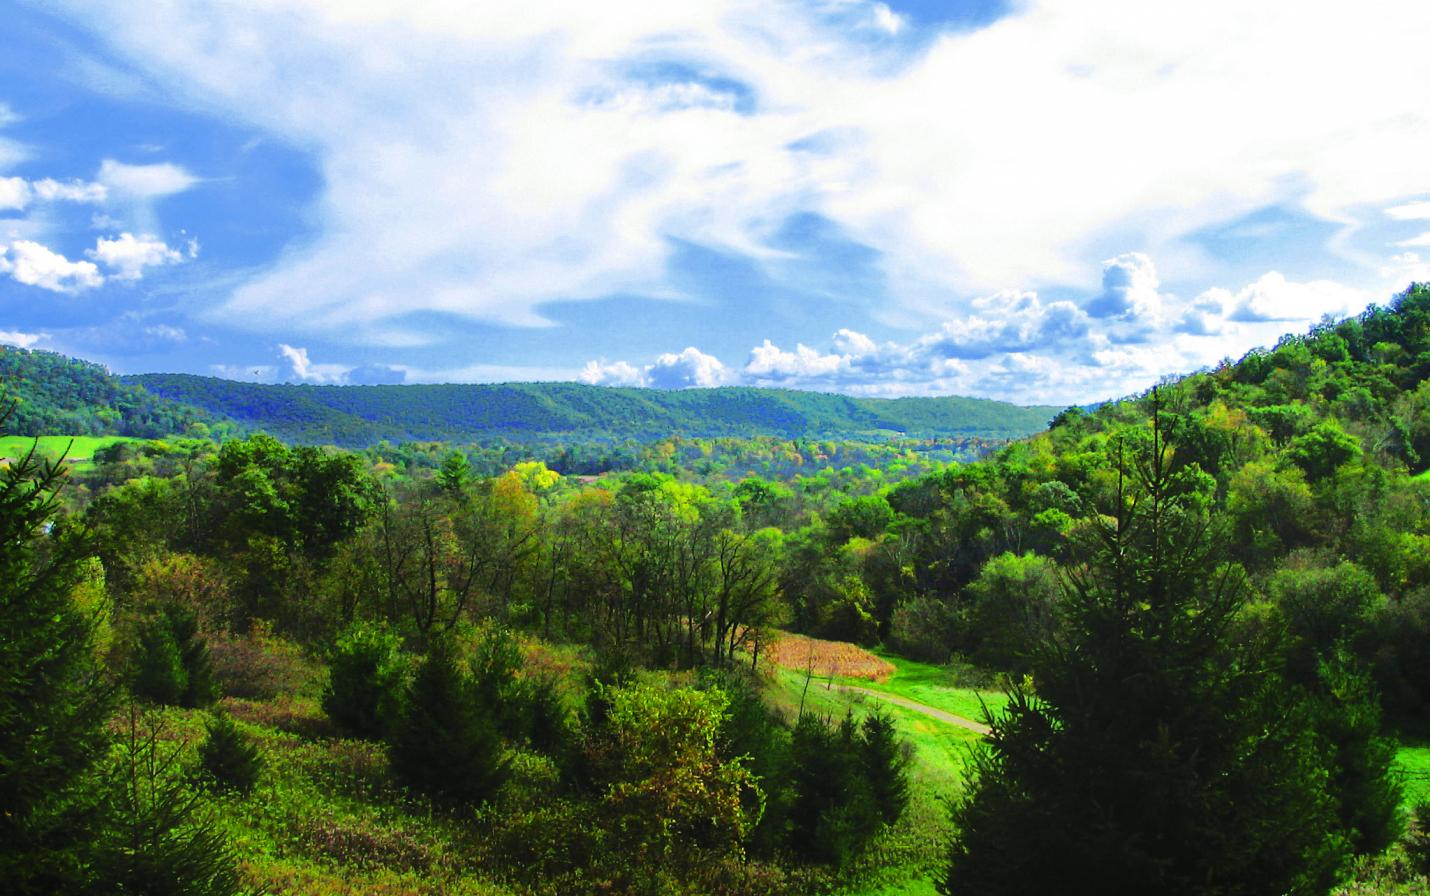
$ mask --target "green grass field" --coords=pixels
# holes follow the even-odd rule
[[[77,467],[89,466],[96,451],[116,443],[140,440],[127,437],[104,436],[100,437],[84,436],[40,436],[38,440],[38,451],[42,456],[55,457],[63,455]],[[21,458],[35,446],[36,438],[21,436],[0,436],[0,458]]]
[[[1397,750],[1396,765],[1403,777],[1404,790],[1402,797],[1402,808],[1409,809],[1421,802],[1430,801],[1430,743],[1418,742],[1403,743]]]

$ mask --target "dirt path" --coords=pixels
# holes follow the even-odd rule
[[[905,698],[861,687],[846,685],[834,685],[840,690],[866,695],[929,716],[945,723],[970,730],[986,736],[990,731],[989,727],[981,723]]]

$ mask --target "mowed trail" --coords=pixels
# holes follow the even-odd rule
[[[861,687],[846,685],[835,685],[837,689],[864,695],[902,707],[928,716],[948,724],[986,735],[990,733],[990,728],[983,724],[910,699]]]

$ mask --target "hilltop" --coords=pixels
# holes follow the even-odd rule
[[[573,383],[537,383],[350,386],[264,385],[182,374],[153,374],[124,378],[153,394],[291,441],[358,447],[382,441],[473,441],[487,438],[648,440],[675,435],[692,437],[879,438],[896,435],[921,437],[972,436],[1001,439],[1018,438],[1043,429],[1059,408],[1023,407],[996,401],[961,397],[874,399],[787,390],[733,387],[676,391],[591,386]]]

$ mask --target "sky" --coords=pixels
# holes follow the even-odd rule
[[[671,388],[753,384],[877,396],[962,394],[1057,406],[1119,397],[1391,298],[1430,271],[1430,4],[1099,0],[836,0],[475,4],[462,0],[263,0],[226,4],[165,0],[108,3],[0,0],[0,342],[92,359],[119,373],[190,372],[261,382],[360,383],[562,380]]]

